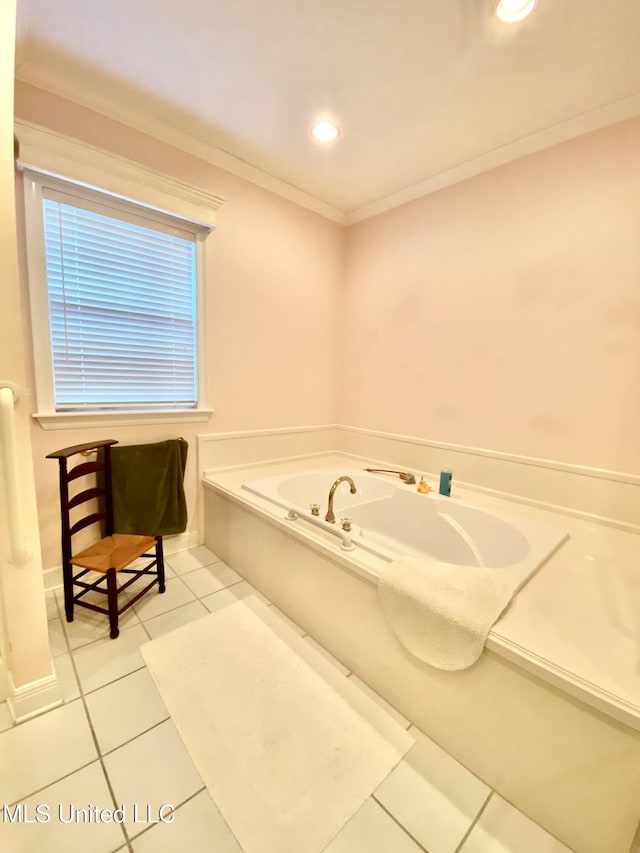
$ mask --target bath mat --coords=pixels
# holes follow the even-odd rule
[[[219,810],[246,853],[319,853],[403,757],[414,741],[404,729],[256,598],[251,596],[140,647],[150,671],[189,752]]]
[[[462,566],[425,559],[404,557],[388,564],[379,579],[378,592],[380,603],[386,619],[401,644],[417,658],[439,669],[455,671],[470,667],[482,654],[490,629],[513,597],[518,584],[509,580],[500,572],[492,568]]]

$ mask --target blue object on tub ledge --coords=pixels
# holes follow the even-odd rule
[[[112,488],[114,512],[114,528],[116,532],[125,533],[165,536],[185,532],[187,524],[187,510],[184,489],[184,478],[188,449],[186,440],[179,438],[159,442],[139,445],[119,445],[111,449]]]
[[[447,468],[443,468],[440,474],[439,487],[439,494],[445,496],[450,496],[451,492],[451,486],[452,474],[451,469]]]

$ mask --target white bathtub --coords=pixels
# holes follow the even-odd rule
[[[424,495],[390,475],[377,475],[358,470],[315,470],[290,475],[264,478],[243,483],[243,488],[285,509],[290,519],[301,518],[335,533],[344,549],[363,549],[389,561],[401,556],[422,556],[454,564],[489,567],[507,573],[519,589],[544,562],[568,537],[567,531],[511,516],[493,514],[451,497],[443,497],[434,492]],[[341,476],[350,476],[357,487],[357,494],[351,494],[348,483],[341,483],[335,491],[333,507],[337,522],[334,526],[324,521],[330,487]],[[352,530],[347,536],[341,531],[340,521],[345,515],[351,519]],[[310,511],[311,504],[320,504],[320,517],[314,517]]]
[[[576,620],[587,619],[603,599],[611,579],[608,572],[588,572],[595,534],[590,526],[568,519],[572,538],[521,594],[490,634],[485,652],[472,668],[454,673],[434,669],[413,657],[400,644],[384,618],[376,590],[378,576],[394,553],[420,551],[416,538],[434,526],[443,531],[443,514],[459,524],[484,560],[492,557],[500,570],[525,579],[565,540],[564,517],[522,507],[498,498],[473,494],[468,502],[419,493],[389,475],[370,475],[360,470],[359,461],[346,455],[321,461],[296,459],[279,465],[211,470],[204,473],[203,517],[204,543],[353,673],[496,792],[578,853],[615,853],[629,849],[637,824],[637,800],[626,793],[640,789],[640,724],[633,710],[637,703],[623,699],[613,677],[600,683],[592,674],[608,667],[605,654],[596,653],[602,634],[602,618],[587,639],[575,629]],[[354,531],[355,551],[343,551],[333,525],[312,528],[307,520],[309,503],[319,503],[324,516],[331,484],[341,475],[351,475],[360,491],[352,497],[347,486],[339,485],[334,502],[337,520],[348,511],[364,532]],[[631,666],[634,659],[633,637],[620,634],[620,606],[606,608],[614,633],[624,639]],[[384,510],[382,523],[396,526],[374,531],[369,523],[377,507],[400,507],[398,523]],[[543,604],[552,589],[560,605],[548,611]],[[623,565],[631,567],[622,534],[619,555]],[[292,508],[300,515],[296,520],[286,520]],[[301,475],[301,465],[315,468]]]

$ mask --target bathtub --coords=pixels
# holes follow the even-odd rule
[[[378,475],[359,470],[316,470],[252,480],[242,484],[242,488],[284,509],[288,520],[300,519],[335,534],[342,550],[364,550],[389,562],[401,556],[424,557],[445,563],[487,567],[506,573],[517,591],[569,536],[564,530],[515,517],[493,514],[452,497],[443,497],[433,491],[426,495],[418,493],[415,485],[407,485],[389,475]],[[330,487],[341,476],[352,477],[358,492],[351,494],[348,482],[341,483],[335,491],[333,507],[337,522],[331,525],[324,520]],[[348,532],[342,529],[341,520],[348,517],[351,528]],[[320,506],[320,516],[313,516],[311,508],[314,504]]]
[[[362,470],[365,464],[380,466],[378,458],[365,463],[343,454],[332,454],[330,460],[297,459],[203,471],[203,542],[358,678],[486,784],[578,853],[615,853],[629,849],[637,824],[637,798],[627,793],[640,791],[640,719],[609,680],[602,685],[593,679],[592,659],[607,657],[593,651],[601,636],[597,628],[586,644],[572,624],[590,612],[585,599],[601,596],[608,578],[604,571],[595,590],[589,557],[595,536],[591,526],[567,519],[571,537],[565,545],[564,516],[539,511],[473,492],[468,500],[421,494],[391,475],[372,475]],[[438,670],[413,657],[402,647],[383,616],[377,592],[377,581],[387,562],[400,553],[424,553],[444,559],[484,562],[517,577],[524,588],[490,633],[485,651],[472,668],[454,673]],[[344,484],[336,489],[334,507],[338,525],[324,523],[329,489],[338,476],[351,475],[359,490],[354,496]],[[348,514],[353,518],[352,550],[346,551],[338,531],[341,516]],[[543,604],[551,588],[567,609],[566,625],[555,607],[550,613]],[[555,548],[556,552],[532,584],[525,583]],[[321,504],[320,519],[310,516],[310,503]],[[611,618],[619,634],[619,612],[614,608]]]

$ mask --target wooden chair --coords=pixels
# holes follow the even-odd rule
[[[118,441],[106,440],[67,447],[49,454],[45,457],[59,459],[62,559],[66,620],[73,622],[75,605],[109,615],[110,638],[117,638],[119,617],[157,583],[159,593],[165,593],[165,583],[162,536],[114,533],[110,447]],[[74,554],[71,540],[77,533],[93,524],[101,524],[101,538]],[[130,586],[142,577],[152,578],[150,582],[122,606],[118,606],[119,596]],[[100,458],[82,461],[69,470],[68,460],[79,453],[84,457],[97,450],[101,451]],[[83,600],[92,590],[107,596],[106,608]],[[79,478],[92,476],[97,484],[86,487],[86,482],[71,495],[70,484]],[[117,575],[133,575],[119,587]],[[130,565],[140,558],[148,559],[135,568]],[[92,581],[97,572],[100,576]],[[88,502],[90,507],[81,507]]]

